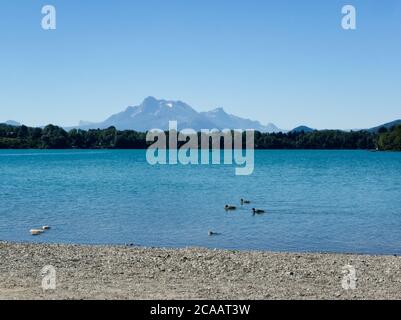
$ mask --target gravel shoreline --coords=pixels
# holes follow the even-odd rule
[[[94,246],[72,245],[26,244],[0,242],[0,299],[196,299],[382,299],[401,299],[401,258],[393,256],[379,256],[332,254],[309,254],[231,251],[194,248],[182,249],[167,249],[115,246]],[[57,289],[44,291],[41,286],[42,280],[41,269],[47,265],[52,265],[57,271]],[[344,290],[342,286],[344,276],[342,268],[346,265],[351,265],[356,269],[356,290]]]

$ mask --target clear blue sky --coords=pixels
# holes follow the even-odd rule
[[[286,130],[304,124],[317,128],[362,128],[401,118],[401,1],[397,0],[304,0],[142,0],[28,0],[0,0],[0,121],[11,119],[30,125],[56,124],[61,125],[74,125],[80,120],[100,121],[130,105],[137,105],[147,96],[152,95],[158,98],[183,100],[201,111],[223,106],[228,112],[241,116],[256,119],[264,123],[271,122]],[[55,5],[57,12],[57,31],[45,31],[41,29],[41,7],[47,4]],[[346,31],[341,28],[341,7],[346,4],[353,4],[357,10],[357,31]]]

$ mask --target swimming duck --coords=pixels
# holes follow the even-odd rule
[[[252,210],[254,215],[255,214],[261,214],[265,213],[265,211],[260,209],[256,209],[254,207]]]
[[[42,234],[44,231],[39,229],[31,229],[30,231],[31,235],[35,236],[38,235]]]
[[[235,206],[225,205],[225,210],[229,211],[230,210],[236,210],[237,208]]]
[[[241,199],[241,205],[248,204],[252,203],[251,202],[247,200]]]

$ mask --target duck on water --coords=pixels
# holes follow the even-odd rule
[[[40,235],[46,231],[51,229],[50,228],[49,226],[44,226],[40,229],[31,229],[30,231],[31,235],[35,236]]]
[[[253,214],[261,214],[265,213],[265,210],[257,209],[253,208],[253,210],[252,208]]]
[[[225,210],[228,211],[236,210],[238,208],[236,206],[226,205],[225,206]]]

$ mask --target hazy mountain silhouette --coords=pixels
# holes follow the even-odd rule
[[[181,101],[159,100],[153,97],[147,97],[140,105],[126,108],[124,111],[113,115],[104,121],[99,123],[81,122],[77,127],[81,129],[101,129],[113,126],[120,130],[128,130],[145,131],[153,129],[158,129],[167,130],[169,121],[177,121],[179,130],[190,128],[198,131],[202,129],[254,129],[263,132],[277,132],[282,131],[273,124],[263,125],[259,122],[241,118],[227,113],[221,108],[208,112],[198,112],[187,104]]]

